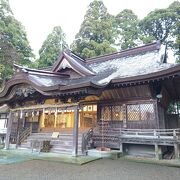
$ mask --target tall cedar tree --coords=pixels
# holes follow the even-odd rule
[[[12,76],[13,72],[13,63],[17,63],[23,65],[29,65],[31,62],[31,58],[33,57],[32,50],[29,45],[29,43],[27,39],[26,33],[21,23],[14,18],[12,11],[9,4],[8,0],[0,0],[0,84],[5,80],[9,79]]]
[[[84,58],[88,58],[106,54],[114,52],[116,52],[116,49],[111,46],[114,44],[114,34],[112,24],[113,26],[113,17],[107,12],[107,8],[105,6],[102,1],[94,0],[95,1],[91,2],[85,15],[83,23],[82,23],[78,34],[77,34],[73,43],[71,46],[72,50],[83,57]]]
[[[65,40],[65,35],[60,26],[56,26],[58,27],[54,27],[52,33],[49,34],[47,38],[44,42],[40,50],[39,51],[39,59],[35,62],[37,67],[39,68],[46,67],[53,65],[53,64],[57,59],[59,55],[63,50],[63,49],[67,47],[67,44]]]
[[[130,48],[136,47],[137,45],[136,41],[138,40],[139,30],[138,25],[139,21],[137,16],[134,14],[132,10],[126,9],[122,11],[115,17],[115,26],[117,34],[117,43],[118,47],[122,50]]]

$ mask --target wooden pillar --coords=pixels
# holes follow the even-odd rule
[[[127,113],[127,109],[126,104],[123,104],[123,115],[124,113],[123,118],[123,128],[127,128],[127,117],[128,119]]]
[[[159,122],[160,124],[159,111],[159,107],[158,109],[159,103],[158,105],[158,100],[156,100],[155,107],[155,111],[156,123],[156,127],[158,130],[160,126]]]
[[[10,111],[8,120],[7,125],[7,130],[5,142],[5,149],[9,149],[9,144],[11,131],[12,123],[12,112]]]
[[[42,117],[41,128],[44,128],[45,127],[44,123],[45,119],[45,109],[43,107]]]
[[[157,142],[155,145],[155,158],[158,160],[162,159],[162,150],[160,146],[158,146]]]
[[[74,121],[73,136],[73,143],[72,152],[72,156],[77,156],[78,154],[78,126],[79,122],[78,124],[79,118],[79,110],[77,105],[74,110]]]
[[[56,128],[57,118],[58,112],[56,107],[55,111],[55,115],[54,124],[54,128]]]
[[[175,159],[179,159],[180,157],[180,151],[179,144],[174,144],[174,149],[175,155]]]
[[[18,112],[19,116],[18,121],[17,134],[16,145],[16,149],[17,149],[20,142],[19,141],[20,135],[20,131],[22,127],[21,128],[21,123],[23,115],[23,113],[21,109],[19,113]]]

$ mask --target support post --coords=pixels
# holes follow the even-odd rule
[[[174,149],[175,155],[175,159],[179,159],[180,157],[180,151],[179,144],[174,144]]]
[[[21,111],[22,113],[22,111],[21,109],[18,113],[18,117],[17,126],[17,132],[16,145],[16,150],[18,147],[19,143],[20,129],[20,123],[22,115]]]
[[[162,150],[160,146],[158,146],[157,142],[155,145],[155,158],[158,160],[162,159]]]
[[[78,154],[78,126],[79,122],[78,124],[79,118],[79,110],[77,105],[74,110],[74,121],[73,136],[73,143],[72,152],[72,156],[75,156],[75,158]]]
[[[45,108],[43,108],[42,115],[41,128],[44,128],[45,127],[44,123],[45,119]]]
[[[123,104],[123,115],[124,113],[123,118],[123,128],[127,128],[127,109],[126,104]]]
[[[58,112],[56,107],[55,112],[55,119],[54,124],[54,128],[56,128],[57,118]]]
[[[10,111],[8,120],[7,125],[7,130],[5,142],[5,149],[9,149],[9,144],[11,131],[12,123],[12,112]]]

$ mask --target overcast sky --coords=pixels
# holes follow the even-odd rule
[[[49,33],[51,32],[54,26],[61,26],[66,35],[66,39],[69,45],[73,40],[76,33],[78,32],[89,3],[93,0],[9,0],[11,7],[15,17],[24,25],[27,33],[30,44],[35,54],[38,54],[38,51]],[[145,16],[151,11],[157,8],[165,8],[169,6],[174,0],[103,0],[104,4],[108,9],[109,13],[115,15],[124,9],[131,9],[139,18],[143,18]]]

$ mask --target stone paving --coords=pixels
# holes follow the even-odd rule
[[[14,164],[4,165],[0,165],[0,180],[102,180],[160,180],[180,180],[180,168],[171,167],[149,164],[139,163],[127,161],[120,159],[115,160],[107,159],[101,159],[84,165],[80,165],[70,164],[58,162],[52,162],[37,160],[28,161],[20,163]]]

